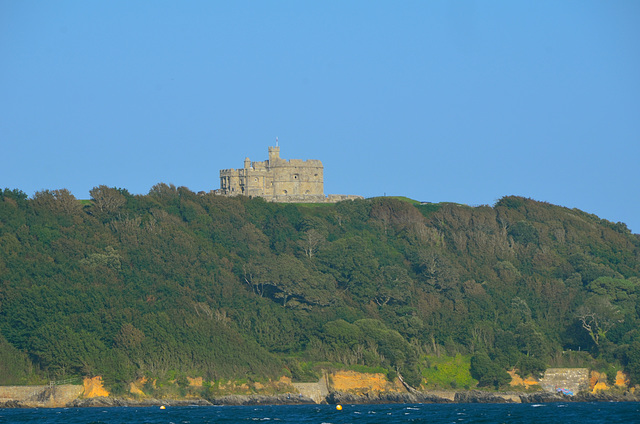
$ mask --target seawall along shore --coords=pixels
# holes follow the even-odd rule
[[[15,406],[30,407],[64,407],[71,402],[76,399],[83,393],[84,389],[83,385],[60,385],[56,386],[0,386],[0,405],[10,403]]]

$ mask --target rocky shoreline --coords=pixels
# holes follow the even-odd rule
[[[399,403],[413,404],[428,403],[540,403],[563,402],[640,402],[640,397],[629,392],[619,393],[580,393],[574,396],[570,396],[558,393],[540,392],[531,393],[511,392],[487,392],[474,390],[468,391],[453,392],[453,396],[445,396],[423,392],[403,393],[391,392],[356,394],[332,391],[321,404],[376,404]],[[217,397],[209,399],[198,398],[178,399],[157,399],[153,398],[137,399],[110,397],[97,397],[82,399],[76,399],[64,406],[69,407],[121,407],[198,406],[227,405],[231,406],[256,405],[288,405],[317,404],[311,398],[296,394],[281,394],[277,395],[232,395]],[[0,408],[29,408],[37,406],[30,402],[25,403],[15,400],[0,401]]]
[[[562,402],[636,402],[640,401],[640,396],[627,391],[622,393],[597,393],[583,392],[579,393],[574,396],[570,396],[558,393],[538,392],[540,393],[524,394],[520,395],[521,403],[539,403]]]
[[[331,392],[325,401],[330,404],[371,404],[394,403],[541,403],[564,402],[640,402],[640,397],[629,392],[619,393],[580,393],[574,396],[570,396],[559,393],[539,392],[532,393],[512,392],[487,392],[475,390],[455,392],[453,399],[423,392],[409,393],[370,393],[362,395],[356,395],[347,393]]]
[[[422,392],[406,393],[391,392],[369,393],[359,395],[341,392],[332,392],[325,398],[325,402],[329,404],[376,404],[399,403],[415,404],[422,403],[452,403],[450,399]]]

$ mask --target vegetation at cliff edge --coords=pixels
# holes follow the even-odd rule
[[[160,379],[202,376],[205,380],[236,379],[264,380],[288,374],[295,381],[317,380],[319,365],[382,371],[391,378],[399,374],[414,388],[432,380],[441,385],[499,387],[509,380],[505,370],[516,369],[524,376],[541,374],[548,366],[585,366],[608,370],[625,369],[635,384],[640,383],[640,238],[623,224],[606,221],[585,212],[520,197],[506,196],[492,206],[471,207],[457,204],[426,204],[388,197],[318,205],[277,204],[258,199],[197,194],[185,188],[160,183],[144,195],[131,195],[127,190],[102,186],[92,189],[90,201],[79,201],[67,190],[41,190],[30,198],[20,190],[0,190],[0,384],[24,384],[52,379],[100,375],[111,390],[124,391],[128,383],[143,376]],[[453,357],[467,373],[437,361],[438,357]]]

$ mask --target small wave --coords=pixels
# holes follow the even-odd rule
[[[530,406],[535,407],[540,407],[545,406],[547,405],[541,404],[533,404]]]

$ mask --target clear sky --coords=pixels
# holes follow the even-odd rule
[[[0,0],[0,187],[17,188],[32,196],[37,190],[67,188],[78,198],[88,198],[91,187],[103,184],[145,194],[158,181],[206,191],[219,187],[219,168],[242,168],[244,158],[267,160],[267,149],[278,136],[283,159],[322,159],[325,169],[325,194],[399,195],[430,202],[450,201],[472,205],[489,204],[506,195],[519,195],[590,212],[608,220],[625,222],[633,232],[640,233],[640,1],[369,1],[155,1],[44,1]]]

